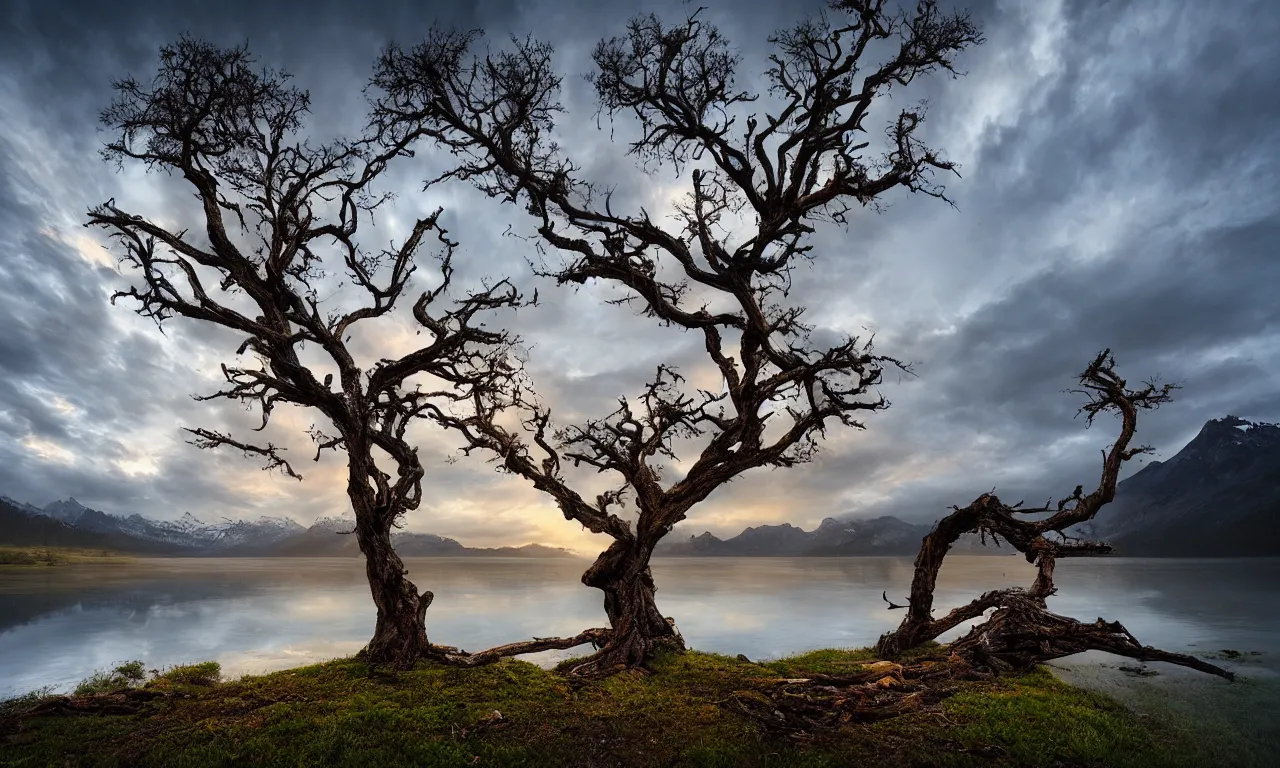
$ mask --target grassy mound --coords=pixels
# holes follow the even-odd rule
[[[388,674],[347,659],[223,683],[214,663],[173,668],[140,685],[122,674],[114,693],[102,693],[110,684],[95,685],[93,697],[28,697],[0,707],[0,765],[293,766],[919,766],[1191,766],[1220,764],[1222,755],[1201,754],[1185,735],[1155,729],[1108,698],[1065,685],[1043,670],[1020,677],[970,683],[935,709],[800,740],[771,735],[723,703],[771,678],[847,672],[872,659],[868,652],[823,650],[775,662],[759,663],[693,651],[659,658],[651,675],[626,673],[603,681],[578,682],[518,660],[468,670],[425,663],[408,673]]]

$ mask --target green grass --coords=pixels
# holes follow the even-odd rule
[[[152,682],[152,687],[194,686],[201,687],[208,687],[215,686],[221,682],[221,667],[218,662],[209,661],[188,665],[177,665],[157,673]]]
[[[36,567],[62,566],[77,563],[124,563],[131,562],[132,558],[109,550],[59,547],[27,547],[0,545],[0,566],[17,567],[21,566]]]
[[[518,660],[468,670],[426,663],[394,676],[348,659],[221,683],[216,663],[171,668],[142,685],[179,694],[148,703],[137,714],[11,716],[39,701],[40,695],[0,707],[0,766],[464,766],[836,766],[1088,766],[1147,767],[1237,764],[1190,761],[1207,757],[1188,748],[1184,734],[1146,723],[1108,698],[1068,686],[1044,671],[988,683],[970,683],[936,710],[801,741],[767,735],[754,722],[719,704],[736,691],[749,691],[760,679],[853,671],[874,657],[867,651],[824,650],[779,661],[756,663],[700,652],[663,656],[650,675],[627,673],[597,682],[578,682]],[[104,674],[127,678],[139,669],[131,666]]]

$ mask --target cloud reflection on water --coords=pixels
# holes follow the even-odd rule
[[[352,559],[153,560],[129,566],[89,566],[0,575],[0,697],[51,684],[65,688],[93,671],[126,659],[141,658],[149,668],[216,658],[229,675],[274,670],[355,653],[370,634],[375,615],[360,561]],[[691,647],[761,659],[821,648],[869,645],[901,619],[901,612],[886,610],[880,594],[905,595],[912,568],[909,558],[708,558],[655,560],[659,607],[675,620]],[[1228,647],[1273,652],[1280,647],[1279,611],[1258,609],[1277,602],[1265,585],[1276,583],[1280,560],[1196,561],[1097,559],[1059,565],[1060,595],[1051,599],[1051,609],[1086,620],[1099,616],[1121,620],[1144,642],[1176,650]],[[472,649],[538,636],[570,634],[605,623],[599,593],[579,583],[584,560],[410,559],[406,563],[416,583],[438,595],[427,616],[433,640]],[[1028,583],[1033,571],[1017,557],[954,557],[940,573],[936,610],[944,611],[993,587]],[[562,651],[530,656],[528,660],[549,665],[576,652]]]

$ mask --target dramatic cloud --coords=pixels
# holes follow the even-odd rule
[[[822,336],[875,331],[879,350],[915,362],[916,377],[891,378],[882,389],[894,407],[869,419],[867,431],[833,431],[818,461],[795,470],[749,473],[703,503],[680,529],[733,534],[746,525],[786,521],[809,527],[828,515],[890,513],[918,521],[995,486],[1004,494],[1039,500],[1093,480],[1114,426],[1103,421],[1086,431],[1065,388],[1098,350],[1109,345],[1133,380],[1157,374],[1184,385],[1177,402],[1145,419],[1139,436],[1168,457],[1208,419],[1232,413],[1254,420],[1280,419],[1280,303],[1273,298],[1280,283],[1280,102],[1273,98],[1280,72],[1280,8],[1262,0],[1225,5],[1163,0],[1134,3],[991,0],[970,4],[988,42],[965,56],[966,78],[931,80],[908,96],[930,102],[927,139],[963,165],[947,189],[956,207],[923,197],[891,195],[885,212],[860,211],[847,226],[819,229],[814,263],[797,271],[794,296]],[[590,87],[580,78],[595,40],[618,33],[637,10],[675,19],[693,8],[683,3],[494,2],[454,3],[227,2],[198,8],[159,2],[113,3],[16,0],[0,16],[0,347],[0,493],[40,505],[70,495],[93,507],[162,517],[288,515],[305,523],[345,507],[342,457],[300,462],[304,483],[265,473],[239,455],[201,452],[184,442],[179,424],[240,431],[256,424],[255,415],[188,397],[209,390],[240,340],[214,329],[173,322],[164,334],[107,298],[127,283],[97,232],[82,228],[86,209],[112,196],[128,210],[172,222],[195,222],[192,197],[177,180],[102,164],[95,115],[109,100],[112,78],[151,75],[158,47],[186,31],[224,45],[246,42],[265,65],[289,70],[313,98],[312,131],[322,138],[357,132],[365,119],[363,88],[378,50],[390,40],[412,44],[434,23],[486,29],[495,46],[514,33],[553,42],[565,76],[563,140],[589,176],[620,185],[615,204],[664,210],[681,190],[672,173],[643,174],[596,123]],[[560,290],[529,275],[530,244],[503,234],[522,215],[460,185],[419,191],[435,159],[429,155],[396,166],[387,183],[400,195],[377,229],[376,240],[401,238],[412,218],[443,205],[445,225],[460,243],[458,279],[464,283],[502,274],[542,293],[543,305],[520,314],[513,326],[528,340],[531,373],[559,416],[603,415],[619,395],[634,394],[661,360],[702,376],[699,340],[602,301],[617,294],[607,287]],[[481,545],[542,541],[593,551],[601,543],[569,524],[532,489],[475,458],[448,464],[456,444],[426,427],[417,434],[429,469],[425,503],[408,525]],[[706,12],[740,48],[747,83],[764,68],[769,32],[797,20],[806,9],[783,3],[735,3]],[[407,322],[378,325],[355,340],[369,360],[404,349],[416,341]],[[304,459],[310,413],[284,410],[268,433]]]

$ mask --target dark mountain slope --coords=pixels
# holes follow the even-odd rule
[[[1116,500],[1097,515],[1091,534],[1113,543],[1121,554],[1151,556],[1280,556],[1280,425],[1249,422],[1230,416],[1208,422],[1192,441],[1167,462],[1154,462],[1118,485]]]

